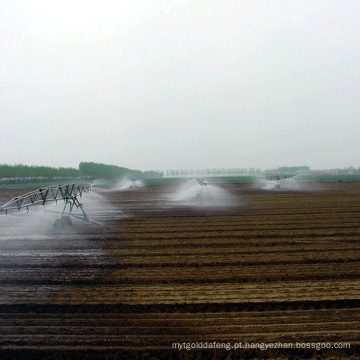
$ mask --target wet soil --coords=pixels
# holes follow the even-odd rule
[[[95,188],[92,194],[85,194],[81,200],[90,219],[103,225],[73,219],[73,225],[62,232],[55,232],[52,225],[58,214],[35,210],[28,213],[21,211],[0,219],[0,359],[66,359],[184,359],[297,358],[358,358],[360,345],[360,182],[307,184],[306,191],[268,191],[256,188],[251,184],[219,184],[232,201],[196,199],[192,202],[171,201],[171,197],[177,190],[176,185],[152,186],[121,192],[113,188]],[[349,343],[352,347],[345,349],[275,349],[263,351],[258,349],[235,350],[229,349],[175,350],[172,344],[185,342],[250,343]],[[0,190],[0,204],[19,194],[19,190]]]

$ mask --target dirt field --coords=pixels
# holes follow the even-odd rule
[[[0,359],[48,358],[105,359],[166,359],[335,358],[359,358],[360,338],[360,182],[339,182],[309,185],[306,191],[267,191],[255,188],[250,184],[229,184],[219,185],[234,201],[223,206],[203,204],[175,203],[167,198],[176,191],[175,185],[146,187],[130,191],[101,188],[83,196],[84,208],[93,220],[103,222],[102,226],[74,221],[73,226],[62,233],[53,233],[52,218],[36,213],[27,227],[26,212],[0,219]],[[350,344],[350,348],[317,350],[313,348],[259,350],[255,349],[236,349],[176,350],[172,344],[185,342],[234,346],[240,344],[286,343],[297,344],[331,343],[332,347]],[[0,190],[0,203],[27,191]]]

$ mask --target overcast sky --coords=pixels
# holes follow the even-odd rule
[[[360,0],[188,0],[126,0],[110,1],[0,0],[0,163],[77,167],[80,161],[92,161],[144,170],[156,169],[222,167],[259,167],[264,170],[281,166],[308,165],[313,169],[360,166]]]

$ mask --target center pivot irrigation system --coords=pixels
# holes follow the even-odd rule
[[[294,174],[286,174],[268,175],[266,176],[266,180],[270,181],[273,185],[274,185],[275,189],[280,189],[284,187],[285,186],[284,181],[285,180],[292,178],[300,174],[301,173],[296,173]]]
[[[207,183],[207,182],[205,178],[198,178],[196,179],[201,188],[198,192],[196,196],[196,202],[199,204],[203,204],[205,200],[206,201],[212,197],[211,193],[207,187],[206,189]]]
[[[49,212],[61,214],[60,219],[57,219],[54,224],[54,229],[59,230],[71,225],[72,223],[70,216],[88,222],[99,224],[89,219],[83,208],[83,205],[80,203],[78,198],[83,196],[83,194],[91,191],[91,186],[84,186],[72,184],[61,185],[42,188],[26,194],[13,198],[5,204],[0,207],[0,211],[7,215],[9,211],[16,210],[20,210],[25,209],[28,213],[30,206],[41,205],[45,205],[46,203],[53,202],[63,201],[64,205],[62,211],[49,211]]]
[[[206,182],[205,178],[198,178],[196,179],[199,184],[199,185],[203,186],[206,186],[207,184],[207,180]]]
[[[138,189],[138,187],[136,183],[138,180],[139,179],[133,178],[129,178],[129,181],[131,181],[131,183],[129,187],[129,189]]]

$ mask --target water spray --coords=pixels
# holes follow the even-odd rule
[[[0,213],[7,215],[9,211],[17,210],[19,211],[25,209],[28,213],[31,206],[42,205],[52,202],[64,201],[64,206],[62,211],[49,211],[49,212],[61,214],[60,219],[55,220],[54,227],[55,230],[61,230],[72,225],[71,217],[82,220],[86,222],[100,224],[89,219],[89,218],[83,208],[83,206],[79,201],[83,194],[91,191],[91,186],[86,186],[71,184],[66,185],[61,185],[42,188],[14,198],[9,201],[0,207]]]
[[[133,178],[128,179],[132,182],[131,183],[129,187],[129,189],[138,189],[138,186],[136,182],[139,180],[135,178]]]
[[[186,182],[186,183],[179,187],[175,193],[170,195],[169,198],[172,202],[172,204],[176,204],[181,205],[204,209],[204,208],[225,209],[237,207],[241,205],[241,203],[225,190],[211,183],[210,184],[206,178],[192,178]]]
[[[299,187],[297,182],[294,178],[300,175],[301,175],[301,171],[296,173],[290,174],[267,174],[262,178],[263,180],[261,186],[262,189],[269,190],[278,190],[276,191],[283,190],[299,190]]]

